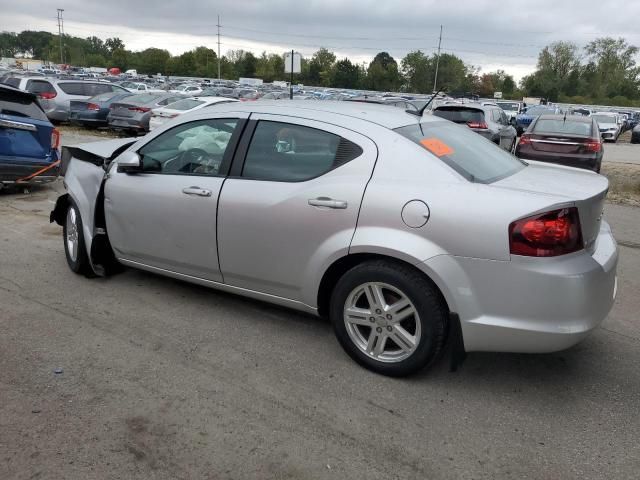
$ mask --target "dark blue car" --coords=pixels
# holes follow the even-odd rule
[[[55,180],[58,176],[60,135],[48,119],[34,94],[5,85],[0,85],[0,187],[15,184],[25,184],[44,183]]]
[[[527,108],[525,112],[521,113],[516,116],[516,126],[517,134],[520,135],[527,129],[533,120],[544,114],[557,114],[562,113],[558,107],[545,105],[535,105]]]
[[[126,97],[133,95],[133,93],[111,92],[107,92],[92,97],[85,100],[72,100],[70,103],[70,122],[90,127],[104,127],[108,126],[107,116],[109,115],[111,104],[117,102]]]

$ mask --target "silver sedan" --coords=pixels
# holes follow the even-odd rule
[[[62,168],[68,193],[59,198],[50,219],[63,226],[64,246],[70,269],[89,276],[113,274],[126,265],[331,318],[339,343],[354,360],[376,372],[397,376],[410,374],[434,362],[449,342],[453,367],[470,351],[549,352],[567,348],[585,338],[608,314],[616,293],[617,246],[601,213],[609,182],[602,176],[585,170],[521,161],[465,127],[429,115],[422,118],[388,106],[341,102],[279,102],[219,105],[177,118],[140,139],[121,139],[65,148]]]

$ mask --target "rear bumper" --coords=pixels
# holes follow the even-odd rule
[[[14,184],[20,180],[30,176],[42,169],[52,165],[52,163],[35,163],[23,164],[0,163],[0,183],[5,184]],[[59,164],[30,179],[25,181],[20,181],[21,184],[39,184],[52,182],[59,177]]]
[[[544,162],[596,171],[602,160],[602,151],[599,155],[595,153],[586,155],[584,154],[565,154],[553,152],[545,152],[534,150],[529,147],[525,149],[516,148],[516,156],[524,160],[528,160]]]
[[[69,121],[72,123],[84,124],[88,125],[107,126],[107,119],[105,114],[101,115],[100,112],[84,112],[71,111],[69,117]]]
[[[110,116],[108,119],[108,123],[109,127],[118,130],[128,130],[149,131],[149,123],[140,120],[140,119],[124,117],[116,117]]]
[[[515,256],[509,261],[493,261],[440,255],[426,262],[420,267],[427,272],[436,272],[450,309],[460,315],[465,351],[486,351],[532,353],[544,353],[566,349],[581,341],[606,318],[613,304],[617,287],[616,269],[618,256],[616,243],[606,222],[602,223],[594,252],[582,251],[560,257],[542,259]]]

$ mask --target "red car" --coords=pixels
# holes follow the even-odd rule
[[[527,130],[520,139],[515,151],[516,156],[522,159],[552,163],[592,170],[599,173],[601,166],[603,154],[603,144],[597,123],[591,117],[568,115],[541,115],[533,121]]]

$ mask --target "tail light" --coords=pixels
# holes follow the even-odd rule
[[[100,110],[100,109],[99,105],[93,103],[89,103],[87,106],[88,111],[89,110],[96,111]]]
[[[61,137],[60,132],[58,129],[54,128],[52,131],[51,136],[51,148],[53,149],[57,149],[60,147],[60,143]]]
[[[510,254],[517,255],[539,257],[550,257],[562,255],[584,249],[578,211],[576,207],[570,207],[532,216],[512,222],[509,228]]]
[[[150,111],[151,109],[147,107],[129,107],[128,110],[138,112],[145,113]]]
[[[594,152],[596,153],[601,151],[602,147],[602,146],[601,142],[597,139],[590,139],[585,145],[587,151],[590,152]]]
[[[54,91],[55,92],[42,92],[38,94],[39,98],[44,99],[52,99],[56,97],[57,95],[58,94]]]
[[[526,134],[523,134],[520,139],[519,144],[520,145],[529,145],[532,143],[530,135]]]
[[[479,122],[475,122],[469,121],[471,122],[467,122],[467,124],[469,128],[480,129],[488,129],[488,127],[487,123],[483,121]]]

